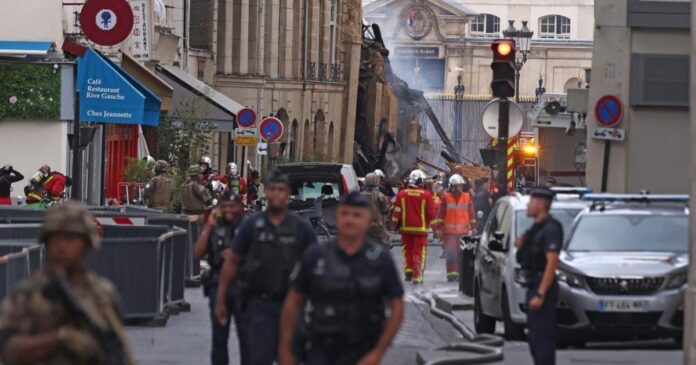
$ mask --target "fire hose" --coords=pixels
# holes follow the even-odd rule
[[[420,365],[453,365],[478,364],[495,362],[503,360],[503,353],[502,348],[504,341],[501,337],[488,334],[478,334],[467,326],[455,316],[437,307],[435,299],[431,292],[415,292],[416,297],[428,304],[430,308],[430,313],[439,318],[448,321],[462,336],[467,341],[450,344],[433,349],[433,351],[442,351],[468,353],[462,357],[452,356],[445,358],[432,360],[420,363]]]

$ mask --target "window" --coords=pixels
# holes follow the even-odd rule
[[[212,46],[213,14],[213,2],[210,0],[191,0],[190,5],[189,14],[190,18],[188,26],[189,26],[189,46],[192,48],[204,50],[210,50]]]
[[[337,38],[337,30],[338,18],[339,0],[331,0],[330,17],[330,64],[336,64],[337,54],[336,56]]]
[[[500,18],[494,15],[488,14],[480,14],[473,20],[470,26],[471,34],[472,36],[483,37],[497,37],[500,32]]]
[[[551,15],[540,18],[539,23],[539,34],[540,38],[550,38],[565,39],[570,38],[571,23],[570,19],[564,16],[558,15]]]

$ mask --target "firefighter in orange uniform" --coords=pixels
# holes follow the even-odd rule
[[[470,187],[467,181],[461,175],[455,174],[449,178],[449,191],[445,193],[443,201],[438,215],[439,217],[441,232],[441,238],[445,255],[447,274],[447,281],[451,282],[455,282],[459,280],[459,267],[461,260],[461,252],[459,248],[459,244],[462,236],[468,234],[474,230],[476,226],[476,222],[472,199],[469,192]]]
[[[420,170],[413,170],[409,177],[408,186],[397,194],[392,220],[401,232],[405,264],[405,281],[412,281],[415,286],[423,283],[429,228],[435,221],[437,212],[434,210],[432,193],[422,188],[426,174]]]

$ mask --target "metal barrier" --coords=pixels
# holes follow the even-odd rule
[[[197,216],[179,215],[161,215],[148,217],[146,219],[147,224],[166,225],[172,227],[178,227],[187,231],[187,241],[185,249],[185,268],[184,275],[187,281],[190,282],[194,281],[200,274],[200,262],[193,256],[193,247],[199,236],[202,228],[201,223]]]
[[[43,262],[43,252],[42,247],[36,245],[28,248],[24,248],[19,252],[10,254],[0,257],[0,296],[5,297],[11,288],[28,278],[32,272],[39,270]]]

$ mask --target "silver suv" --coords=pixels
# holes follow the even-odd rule
[[[561,342],[567,345],[583,345],[588,339],[599,340],[669,337],[681,342],[684,295],[687,284],[688,258],[688,196],[589,194],[583,197],[593,204],[589,210],[580,214],[572,228],[561,256],[558,273],[560,292],[558,314]]]
[[[515,238],[522,235],[533,223],[526,213],[529,196],[514,194],[499,199],[493,208],[484,227],[476,254],[474,280],[474,319],[477,333],[493,333],[498,320],[503,321],[505,336],[508,340],[523,340],[525,335],[526,315],[525,289],[519,282],[520,267],[516,260]],[[575,217],[589,205],[579,198],[591,190],[584,188],[558,188],[556,198],[551,207],[551,214],[562,223],[564,232],[568,231]]]

